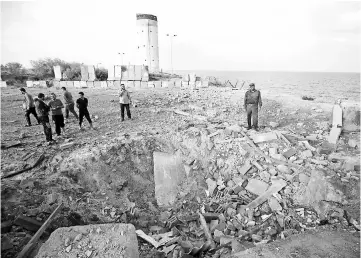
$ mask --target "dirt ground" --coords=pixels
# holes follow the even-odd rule
[[[188,89],[173,88],[129,89],[135,106],[131,108],[132,120],[120,121],[120,111],[116,89],[82,89],[89,101],[89,108],[95,130],[89,129],[87,121],[84,122],[85,130],[79,131],[77,122],[73,117],[66,126],[66,136],[54,137],[56,144],[48,146],[45,142],[42,126],[36,125],[34,117],[30,117],[34,126],[25,128],[25,120],[22,105],[23,98],[18,89],[12,88],[1,89],[1,145],[8,146],[16,143],[20,145],[10,148],[2,147],[1,158],[1,171],[2,175],[28,167],[33,164],[43,154],[46,158],[37,167],[19,175],[6,179],[2,179],[1,190],[1,208],[2,221],[14,220],[21,213],[32,217],[43,223],[55,207],[50,199],[54,195],[65,204],[65,208],[41,239],[46,240],[51,232],[59,227],[88,224],[108,223],[115,220],[106,220],[114,207],[118,204],[117,209],[124,209],[135,204],[141,211],[137,219],[119,215],[118,222],[134,224],[136,228],[156,225],[157,220],[155,214],[159,214],[154,195],[153,163],[150,158],[153,150],[170,148],[165,144],[147,142],[137,148],[144,148],[143,158],[136,162],[126,163],[128,174],[124,175],[128,185],[113,178],[109,182],[110,188],[92,192],[91,183],[83,178],[74,176],[68,171],[66,175],[59,170],[58,163],[78,149],[89,147],[89,151],[93,147],[120,137],[156,137],[167,141],[192,124],[201,127],[202,123],[172,112],[170,108],[210,117],[213,123],[246,125],[246,115],[243,109],[244,90],[211,87],[192,91]],[[264,103],[259,115],[259,124],[262,131],[269,127],[269,122],[277,122],[279,130],[290,130],[302,135],[312,134],[319,130],[320,123],[326,123],[330,121],[333,102],[328,103],[302,100],[300,96],[287,95],[263,90],[262,94]],[[35,233],[14,225],[7,237],[12,239],[13,248],[2,250],[2,257],[14,257]],[[341,136],[339,151],[358,158],[360,153],[358,148],[351,148],[346,144],[350,138],[359,140],[359,133],[349,133]],[[359,218],[359,189],[349,189],[349,195],[354,194],[354,202],[349,204],[348,210],[354,218]],[[158,253],[144,242],[140,240],[140,252],[142,257],[155,257]],[[34,96],[41,92],[47,95],[52,91],[61,96],[61,89],[40,89],[32,88],[27,91]],[[139,153],[132,153],[133,142],[123,154],[134,159]],[[112,191],[127,192],[123,200],[117,195],[111,196]],[[117,169],[117,160],[108,159],[113,169]],[[79,89],[68,89],[76,99]],[[358,187],[358,185],[350,181],[349,188]],[[104,171],[104,167],[97,167],[93,170]],[[136,169],[140,174],[131,174]]]

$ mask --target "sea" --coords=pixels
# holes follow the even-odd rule
[[[237,87],[243,85],[244,88],[248,88],[248,84],[252,82],[256,84],[256,88],[280,91],[287,94],[316,97],[319,102],[333,102],[334,100],[339,98],[354,103],[360,103],[360,96],[361,92],[360,81],[360,73],[317,72],[287,72],[245,71],[192,71],[178,70],[173,73],[184,75],[182,74],[193,73],[200,77],[211,76],[218,78],[223,83],[229,80],[234,85],[238,82]]]

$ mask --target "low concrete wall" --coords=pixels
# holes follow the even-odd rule
[[[116,88],[120,88],[121,81],[117,80],[115,81],[114,82],[114,87]]]
[[[99,81],[95,81],[93,82],[94,84],[94,88],[101,88],[101,82]]]
[[[134,81],[134,87],[136,88],[140,88],[141,86],[141,82],[139,81]]]
[[[102,81],[100,82],[101,84],[101,88],[107,88],[108,87],[107,82],[108,81]]]
[[[143,88],[147,88],[148,86],[148,82],[146,81],[142,81],[140,87]]]
[[[74,87],[74,82],[72,81],[66,81],[66,87]]]
[[[46,88],[47,86],[46,81],[26,81],[27,88],[28,87],[37,87]]]
[[[94,88],[94,81],[87,81],[86,83],[88,88]]]
[[[7,87],[7,85],[6,81],[1,81],[1,83],[0,87]]]
[[[80,81],[80,87],[83,88],[87,88],[87,84],[86,81]]]
[[[80,88],[80,81],[74,81],[73,84],[74,87],[76,88]]]
[[[109,80],[108,82],[107,80],[107,87],[109,88],[113,88],[114,86],[114,81],[113,80]]]

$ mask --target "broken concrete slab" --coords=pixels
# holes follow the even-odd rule
[[[3,221],[5,222],[1,222],[1,232],[2,234],[10,232],[10,231],[12,227],[12,223],[13,225],[12,221]]]
[[[297,257],[359,257],[360,249],[359,240],[359,236],[356,235],[349,232],[325,230],[326,231],[310,231],[300,234],[293,235],[285,239],[273,242],[266,245],[262,245],[242,251],[231,256],[233,258],[256,258],[260,257],[275,258],[282,258],[295,257],[294,255],[297,251]]]
[[[342,128],[333,127],[330,132],[330,135],[328,137],[328,142],[332,144],[337,144],[337,142],[341,133],[342,129]]]
[[[306,159],[307,158],[314,156],[313,155],[311,150],[306,150],[301,153],[301,157]]]
[[[297,176],[299,176],[299,182],[304,184],[307,185],[310,179],[311,178],[307,175],[303,173],[301,173]]]
[[[159,206],[165,206],[172,205],[176,199],[179,189],[181,181],[185,178],[186,173],[183,165],[181,157],[174,155],[166,153],[160,152],[153,152],[154,166],[155,193],[155,195]]]
[[[253,141],[254,143],[269,142],[267,141],[277,140],[278,138],[276,133],[270,132],[268,133],[258,134],[254,134],[250,135],[250,137]]]
[[[254,179],[250,179],[245,189],[250,192],[259,196],[261,195],[268,189],[269,185],[266,183],[260,180]]]
[[[2,236],[1,239],[1,251],[3,251],[13,248],[13,245],[11,239],[6,236]]]
[[[121,257],[139,258],[138,244],[134,226],[131,224],[123,224],[113,223],[111,224],[100,224],[81,226],[76,226],[56,229],[51,235],[49,239],[42,245],[36,257],[36,258],[55,257],[53,258],[68,257],[83,257],[85,253],[95,256],[108,257]]]
[[[281,211],[282,209],[282,207],[278,201],[275,197],[270,197],[268,200],[269,207],[270,207],[272,211]]]
[[[297,150],[294,148],[292,148],[283,153],[283,156],[287,159],[288,159],[293,156],[297,153]]]
[[[29,217],[23,216],[24,215],[20,215],[15,219],[14,224],[22,227],[30,231],[36,232],[42,225],[43,224],[38,221]]]

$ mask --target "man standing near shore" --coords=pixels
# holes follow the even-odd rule
[[[249,89],[245,94],[244,103],[244,107],[247,114],[247,118],[248,128],[246,129],[250,130],[252,128],[251,123],[251,119],[252,117],[253,127],[257,132],[258,128],[258,111],[262,106],[262,102],[261,95],[260,91],[255,89],[255,85],[256,84],[253,83],[249,84]]]
[[[94,129],[92,125],[92,120],[91,120],[89,112],[87,108],[88,106],[88,99],[84,97],[84,93],[83,92],[79,92],[79,99],[77,99],[76,104],[76,105],[79,110],[79,127],[80,131],[82,128],[82,124],[84,115],[88,122],[89,122],[90,128]]]
[[[50,123],[49,118],[49,114],[50,108],[49,106],[45,104],[44,100],[45,96],[43,93],[39,93],[38,95],[38,99],[35,100],[35,106],[39,115],[39,119],[42,125],[43,125],[44,133],[46,137],[46,141],[50,144],[55,141],[52,138],[52,132]]]
[[[30,114],[34,114],[33,115],[36,119],[39,125],[40,123],[40,122],[36,112],[35,105],[32,95],[28,94],[24,88],[20,88],[20,92],[24,95],[24,101],[23,106],[25,110],[25,115],[27,123],[25,126],[27,127],[31,126]]]
[[[64,100],[65,104],[65,122],[66,124],[69,117],[69,111],[74,115],[77,120],[79,120],[79,118],[77,114],[74,109],[74,102],[71,93],[67,91],[65,87],[62,87]]]
[[[125,85],[123,84],[121,84],[121,88],[119,94],[119,99],[121,111],[121,121],[124,121],[124,109],[126,109],[127,115],[128,118],[131,119],[130,106],[131,102],[132,104],[129,92],[125,89]]]
[[[51,93],[51,97],[52,99],[48,104],[51,109],[52,113],[52,117],[55,122],[55,130],[57,135],[60,136],[61,134],[61,127],[63,130],[63,134],[65,134],[65,130],[64,117],[62,112],[62,108],[64,108],[64,106],[60,99],[57,99],[55,93]]]

